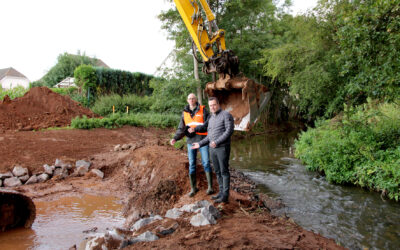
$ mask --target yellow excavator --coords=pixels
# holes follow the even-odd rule
[[[239,59],[232,51],[226,49],[225,40],[225,31],[218,28],[215,18],[206,0],[174,0],[176,6],[189,32],[194,43],[202,58],[204,64],[202,71],[207,74],[215,72],[220,76],[217,81],[207,83],[205,90],[208,95],[217,97],[223,109],[229,111],[234,118],[235,130],[248,131],[256,122],[261,112],[266,106],[272,95],[264,85],[259,84],[252,80],[241,75],[239,71]],[[207,18],[209,27],[207,30],[203,15]],[[203,13],[199,7],[199,2],[202,7]]]

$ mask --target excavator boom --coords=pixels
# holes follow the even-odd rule
[[[235,120],[235,130],[249,131],[256,122],[261,112],[266,106],[270,98],[270,93],[264,85],[258,84],[254,81],[239,74],[239,58],[230,50],[226,49],[225,40],[225,31],[217,26],[214,15],[211,10],[206,0],[174,0],[176,6],[202,58],[204,64],[203,68],[203,72],[207,74],[215,72],[219,74],[219,81],[207,83],[206,88],[207,95],[217,97],[223,109],[227,110],[231,113]],[[210,29],[208,32],[203,17],[203,12],[208,20]],[[202,13],[199,3],[203,9]]]

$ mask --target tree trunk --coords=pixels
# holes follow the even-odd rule
[[[202,90],[200,81],[199,77],[198,64],[197,59],[196,59],[194,54],[193,54],[194,70],[194,76],[197,83],[197,98],[200,105],[202,105]],[[193,53],[197,53],[194,47],[193,49]],[[195,46],[194,42],[193,44],[192,42],[192,46]]]

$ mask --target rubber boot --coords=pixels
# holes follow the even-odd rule
[[[193,174],[189,174],[190,183],[191,187],[191,191],[188,195],[189,197],[193,197],[198,191],[198,190],[196,186],[196,175],[195,173]]]
[[[212,185],[212,172],[205,172],[207,181],[208,183],[208,188],[206,192],[207,195],[210,195],[214,193],[214,191]]]

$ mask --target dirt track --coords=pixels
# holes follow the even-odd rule
[[[126,225],[131,225],[137,218],[151,214],[165,214],[166,210],[196,201],[210,198],[205,195],[206,186],[204,174],[199,170],[200,191],[193,199],[184,195],[190,190],[187,175],[187,159],[184,151],[174,149],[167,144],[171,130],[149,129],[129,127],[114,130],[98,129],[89,131],[83,130],[64,130],[33,132],[0,132],[0,173],[11,169],[15,163],[29,168],[32,173],[41,172],[43,163],[52,164],[57,157],[72,162],[82,159],[87,159],[93,162],[93,167],[100,169],[105,173],[105,178],[100,180],[88,174],[83,177],[68,177],[63,180],[51,180],[44,183],[22,186],[15,189],[39,200],[48,200],[73,193],[77,195],[87,193],[118,196],[125,202],[124,214],[127,218]],[[279,248],[324,249],[341,249],[333,241],[303,229],[287,219],[272,217],[261,203],[254,200],[249,193],[239,193],[232,191],[231,202],[222,209],[223,216],[216,225],[194,228],[185,219],[178,220],[179,226],[175,233],[152,243],[141,243],[129,248],[204,248],[273,249]],[[136,146],[128,150],[115,152],[113,149],[116,144],[130,143]],[[246,185],[245,180],[236,179],[231,182]],[[151,230],[151,225],[144,230]]]

